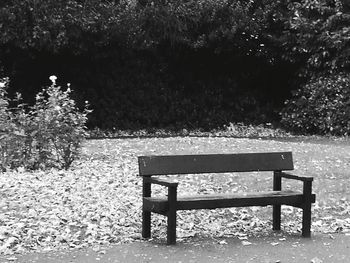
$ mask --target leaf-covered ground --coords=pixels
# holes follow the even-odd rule
[[[287,141],[223,138],[196,138],[176,137],[174,138],[120,139],[90,140],[84,145],[82,159],[69,171],[52,170],[48,171],[27,172],[20,170],[0,174],[0,253],[5,255],[33,251],[45,251],[117,243],[130,242],[141,238],[141,181],[137,174],[137,156],[152,154],[179,154],[224,153],[279,151],[293,151],[296,174],[309,175],[315,178],[313,189],[317,196],[317,201],[313,208],[313,220],[312,231],[327,233],[341,232],[350,235],[350,144],[346,142],[317,142]],[[178,212],[178,231],[179,241],[195,236],[210,236],[214,238],[233,236],[243,240],[250,236],[271,234],[271,207],[253,207],[249,208],[185,211]],[[179,188],[179,194],[189,194],[219,192],[237,192],[251,190],[266,190],[272,188],[272,177],[270,173],[237,174],[189,176],[182,176]],[[282,211],[282,230],[290,234],[299,234],[301,226],[301,210],[283,206]],[[165,239],[166,222],[164,217],[155,215],[153,219],[153,236],[159,239]],[[283,180],[284,187],[301,188],[300,184]],[[155,194],[162,194],[162,188],[154,188]]]

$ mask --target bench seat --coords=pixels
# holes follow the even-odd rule
[[[289,190],[284,190],[282,191],[247,192],[241,193],[236,193],[208,195],[202,195],[180,196],[178,197],[176,205],[176,210],[210,209],[235,207],[256,206],[279,205],[289,205],[297,207],[301,207],[304,200],[303,193],[301,192]],[[163,197],[143,197],[143,207],[144,211],[154,212],[165,215],[168,210],[168,202],[167,195]],[[315,194],[312,194],[311,201],[313,204],[315,201]]]

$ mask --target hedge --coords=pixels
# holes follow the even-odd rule
[[[11,79],[9,93],[21,91],[28,104],[42,86],[48,85],[46,77],[55,73],[63,83],[71,82],[78,104],[88,99],[94,111],[89,120],[89,127],[132,129],[152,127],[170,127],[177,128],[194,126],[206,129],[237,121],[252,122],[279,121],[279,112],[292,91],[302,86],[306,80],[323,72],[347,71],[349,67],[349,43],[347,27],[350,17],[348,7],[338,0],[305,0],[301,1],[283,0],[156,0],[83,1],[77,0],[13,0],[0,2],[0,62],[3,66],[3,73]]]

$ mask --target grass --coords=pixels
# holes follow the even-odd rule
[[[302,137],[295,139],[271,140],[218,137],[171,137],[165,138],[104,139],[87,141],[83,148],[82,158],[68,171],[60,171],[56,170],[29,172],[21,170],[0,174],[0,254],[22,253],[31,251],[68,249],[104,244],[130,242],[141,238],[141,181],[137,174],[137,156],[152,154],[182,154],[293,151],[296,174],[306,175],[315,177],[313,189],[317,196],[317,202],[313,207],[313,222],[312,231],[330,233],[336,232],[350,233],[350,173],[350,145],[347,140],[317,139]],[[271,209],[263,207],[190,211],[178,213],[178,233],[180,241],[195,236],[209,236],[214,237],[235,236],[242,238],[253,235],[271,235]],[[272,174],[248,173],[219,176],[205,175],[194,177],[182,176],[178,194],[256,190],[266,190],[272,188]],[[285,233],[299,234],[301,226],[301,214],[299,209],[283,207],[282,228]],[[161,216],[153,216],[153,235],[161,240],[165,240],[165,219]],[[302,187],[287,180],[283,181],[284,187]],[[162,188],[154,188],[156,194],[162,194]]]

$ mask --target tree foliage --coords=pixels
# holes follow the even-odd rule
[[[183,45],[190,49],[210,48],[219,53],[229,52],[245,56],[271,54],[291,60],[304,59],[310,67],[320,69],[332,69],[348,66],[349,21],[350,17],[346,1],[334,0],[304,0],[300,1],[286,0],[241,1],[223,0],[176,1],[172,0],[144,1],[129,0],[111,1],[92,0],[88,1],[70,0],[49,1],[27,0],[14,0],[12,1],[2,1],[0,7],[0,42],[2,46],[12,47],[39,52],[43,51],[58,52],[68,49],[73,53],[91,52],[95,48],[119,44],[134,49],[145,49],[154,51],[161,46],[179,47]]]
[[[0,2],[0,60],[3,64],[5,74],[11,78],[10,92],[21,91],[26,101],[39,91],[35,88],[45,85],[46,75],[54,73],[71,82],[81,103],[88,98],[95,110],[91,117],[90,126],[129,128],[159,127],[174,123],[179,126],[203,125],[207,128],[238,121],[278,120],[277,114],[291,90],[299,88],[310,77],[342,71],[349,72],[349,48],[350,20],[349,6],[345,0],[180,0],[121,0],[117,1],[97,0],[84,1],[78,0],[14,0]]]
[[[306,67],[302,68],[305,73],[316,74],[320,72],[327,71],[348,70],[350,61],[350,47],[349,43],[350,27],[350,13],[341,1],[337,0],[304,0],[288,4],[288,16],[284,18],[286,27],[284,32],[283,41],[286,52],[285,57],[292,61],[299,60],[306,63]]]
[[[123,30],[127,30],[123,15],[127,10],[131,3],[125,2],[117,4],[107,1],[94,0],[86,1],[64,0],[52,1],[22,0],[15,0],[13,1],[3,2],[0,15],[1,43],[14,47],[27,50],[57,52],[61,52],[66,49],[71,49],[73,53],[78,53],[89,50],[88,47],[105,46],[112,37],[114,37]]]
[[[238,1],[224,0],[176,1],[172,0],[162,1],[138,1],[127,0],[114,2],[97,0],[85,1],[70,0],[48,1],[26,0],[2,1],[0,15],[1,43],[15,46],[22,49],[47,50],[54,52],[58,52],[66,48],[81,52],[85,50],[85,45],[104,46],[108,44],[114,44],[119,41],[131,44],[133,48],[153,48],[164,43],[177,44],[184,44],[194,48],[217,46],[221,44],[232,50],[236,48],[241,48],[261,50],[259,35],[266,24],[266,20],[275,5],[272,0],[258,1],[250,1],[244,0]]]

